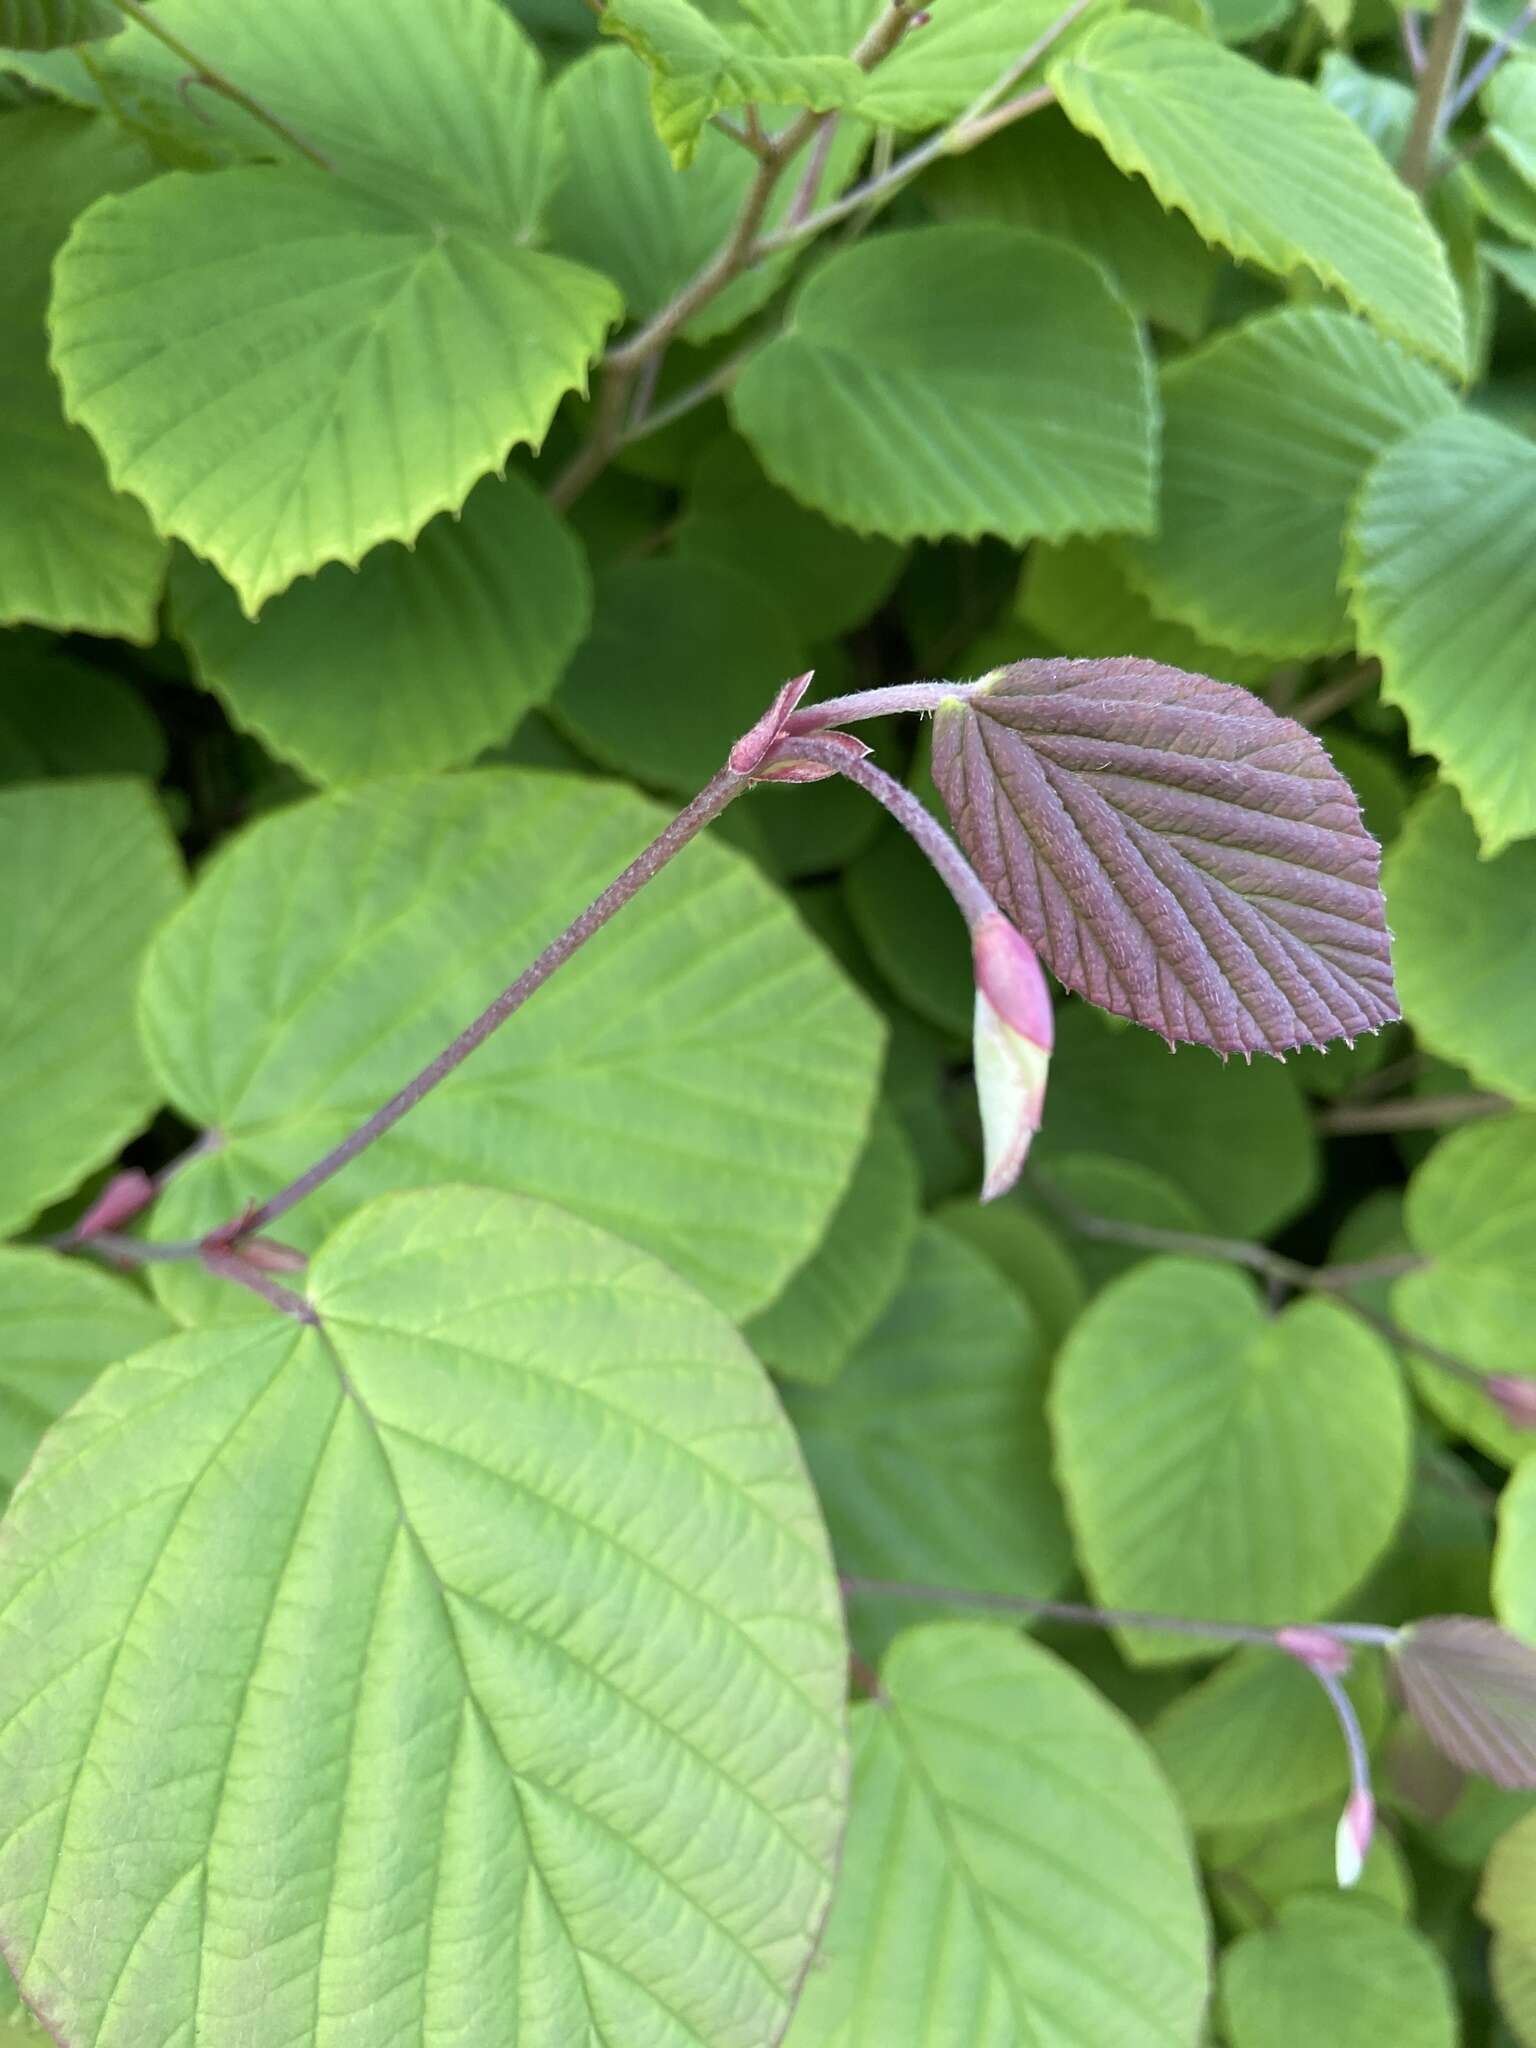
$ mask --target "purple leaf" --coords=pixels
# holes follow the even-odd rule
[[[1457,1765],[1509,1789],[1536,1788],[1536,1650],[1487,1620],[1453,1615],[1415,1622],[1402,1632],[1391,1653],[1406,1706],[1442,1753]]]
[[[1147,660],[1026,660],[999,671],[968,699],[945,702],[936,714],[932,768],[961,840],[988,887],[1065,986],[1164,1035],[1230,1051],[1283,1051],[1372,1030],[1399,1017],[1379,883],[1379,849],[1361,822],[1358,801],[1316,737],[1243,689]]]

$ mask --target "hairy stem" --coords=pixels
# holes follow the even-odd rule
[[[1413,116],[1398,167],[1400,179],[1413,191],[1421,195],[1428,185],[1436,149],[1446,124],[1465,38],[1469,0],[1442,0],[1432,31],[1419,81]]]
[[[944,881],[971,930],[983,917],[999,915],[997,905],[952,837],[906,786],[868,759],[853,758],[832,739],[811,735],[786,739],[782,744],[785,755],[795,759],[822,762],[874,797],[910,835]]]
[[[1369,1280],[1401,1276],[1425,1263],[1413,1254],[1316,1269],[1290,1259],[1261,1244],[1120,1221],[1090,1214],[1036,1173],[1028,1184],[1069,1226],[1085,1236],[1171,1254],[1218,1259],[1241,1266],[1283,1286],[1327,1295],[1398,1349],[1411,1352],[1464,1383],[1486,1392],[1484,1377],[1472,1364],[1422,1339],[1358,1299],[1351,1290]]]
[[[1303,726],[1315,728],[1337,712],[1367,693],[1379,682],[1381,674],[1380,662],[1372,658],[1361,662],[1322,685],[1288,709],[1287,714]]]
[[[843,1574],[839,1580],[845,1594],[890,1598],[990,1610],[1102,1630],[1137,1628],[1155,1632],[1277,1647],[1282,1628],[1153,1613],[1107,1609],[1085,1604],[916,1583],[894,1582]],[[1383,1646],[1395,1641],[1398,1631],[1383,1625],[1318,1623],[1305,1625],[1343,1641]]]
[[[474,1020],[443,1051],[337,1145],[276,1193],[211,1234],[235,1244],[282,1216],[335,1175],[400,1120],[465,1061],[569,959],[747,787],[749,780],[728,767],[722,769],[663,832]],[[178,1255],[165,1246],[156,1256]]]
[[[785,729],[791,735],[809,735],[851,723],[899,713],[932,713],[950,699],[964,701],[981,687],[981,683],[954,683],[946,681],[923,681],[862,691],[808,705],[791,714]]]
[[[1318,1113],[1315,1127],[1324,1134],[1335,1135],[1405,1131],[1444,1127],[1506,1114],[1515,1108],[1509,1099],[1496,1093],[1475,1091],[1425,1096],[1409,1100],[1362,1105],[1338,1105]]]
[[[734,351],[707,376],[660,404],[649,408],[629,425],[622,435],[621,445],[627,446],[661,430],[729,388],[747,361],[762,343],[759,337]]]
[[[170,50],[188,66],[196,79],[248,113],[291,148],[317,167],[328,172],[334,168],[324,155],[308,143],[274,112],[211,65],[179,37],[161,24],[151,11],[137,0],[112,0],[119,11]]]
[[[1328,1698],[1343,1735],[1349,1760],[1352,1790],[1357,1795],[1371,1798],[1371,1777],[1368,1751],[1363,1732],[1352,1702],[1339,1675],[1316,1664],[1307,1665]]]

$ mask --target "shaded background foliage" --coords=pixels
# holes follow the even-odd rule
[[[1065,1000],[1031,1180],[979,1210],[967,936],[937,878],[888,818],[845,784],[754,791],[459,1078],[283,1227],[343,1299],[390,1243],[403,1260],[453,1234],[372,1199],[452,1180],[556,1203],[676,1269],[694,1356],[721,1376],[719,1429],[760,1435],[801,1544],[817,1519],[726,1318],[777,1378],[843,1572],[878,1580],[1268,1622],[1489,1614],[1536,1640],[1536,1495],[1516,1396],[1490,1400],[1480,1376],[1532,1376],[1536,1296],[1536,29],[1506,6],[1471,9],[1462,63],[1502,50],[1412,171],[1419,67],[1453,38],[1376,0],[1093,0],[1010,87],[1009,119],[844,210],[842,197],[957,120],[1056,20],[1055,0],[940,0],[867,77],[847,56],[879,14],[850,0],[609,0],[603,22],[572,1],[158,7],[181,52],[96,0],[0,0],[0,844],[5,884],[0,1224],[21,1239],[66,1229],[119,1163],[173,1175],[147,1228],[174,1240],[277,1188],[409,1074],[625,861],[794,672],[816,668],[815,697],[1041,656],[1142,655],[1244,686],[1319,733],[1381,842],[1403,1022],[1323,1053],[1223,1063]],[[1333,1889],[1333,1828],[1348,1769],[1326,1702],[1296,1664],[1185,1638],[1009,1628],[882,1595],[854,1595],[854,1800],[836,1907],[789,2034],[796,2048],[838,2043],[1536,2043],[1536,1825],[1529,1797],[1437,1763],[1370,1661],[1349,1678],[1386,1814],[1354,1896]],[[189,1265],[126,1278],[25,1244],[0,1251],[0,1486],[101,1369],[180,1329],[177,1372],[220,1371],[220,1329],[266,1311]],[[803,1834],[737,1835],[799,1930],[725,1889],[698,1911],[749,1931],[674,1979],[672,2013],[600,1976],[591,2037],[628,2043],[774,2039],[788,2019],[841,1816],[803,1699],[805,1775],[755,1759],[748,1775]],[[18,1834],[0,1860],[0,1932],[16,1962],[33,1945],[70,2042],[172,2041],[185,2009],[54,1939]],[[729,239],[758,175],[750,143],[808,108],[832,117],[765,206],[759,257],[692,308],[647,363],[623,356]],[[814,1695],[842,1654],[822,1581],[785,1574],[782,1651]],[[868,727],[880,761],[938,807],[925,726]],[[44,1570],[63,1450],[8,1520]],[[354,1370],[388,1408],[386,1345],[362,1310]],[[487,1269],[449,1245],[455,1287],[489,1301]],[[772,1581],[789,1537],[758,1528],[752,1568]],[[706,1542],[677,1568],[714,1598]],[[372,2010],[366,1971],[336,1993]]]

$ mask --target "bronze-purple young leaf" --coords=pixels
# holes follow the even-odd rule
[[[1368,1032],[1398,1017],[1375,842],[1363,826],[1356,796],[1314,735],[1241,688],[1149,660],[1026,660],[999,671],[972,694],[943,703],[935,720],[933,770],[958,835],[989,888],[1066,987],[1163,1035],[1229,1052],[1284,1051]]]
[[[1536,1788],[1536,1650],[1488,1620],[1457,1615],[1417,1621],[1403,1631],[1393,1650],[1393,1663],[1407,1708],[1442,1753],[1456,1764],[1509,1789]]]

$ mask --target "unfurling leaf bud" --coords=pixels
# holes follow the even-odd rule
[[[130,1168],[116,1174],[77,1220],[69,1235],[73,1242],[82,1244],[98,1233],[114,1231],[144,1209],[154,1198],[156,1190],[152,1179],[140,1169]]]
[[[1342,1889],[1352,1888],[1360,1879],[1373,1837],[1375,1820],[1375,1802],[1369,1791],[1361,1789],[1352,1793],[1340,1818],[1335,1839],[1337,1881]]]
[[[763,762],[782,732],[787,721],[807,691],[814,676],[813,670],[785,682],[763,715],[730,749],[729,764],[732,770],[741,775],[751,775]]]
[[[795,742],[793,736],[785,736],[775,743],[770,754],[753,773],[753,782],[812,783],[832,778],[841,771],[829,761],[809,759],[795,751]],[[869,756],[873,749],[854,734],[833,731],[815,735],[817,745],[834,749],[848,760],[857,761]]]
[[[983,1131],[985,1171],[981,1199],[989,1202],[1007,1191],[1018,1178],[1035,1131],[1040,1125],[1053,1033],[1051,1005],[1045,978],[1033,948],[1000,913],[983,916],[972,931],[976,987],[974,1026],[975,1078]]]

